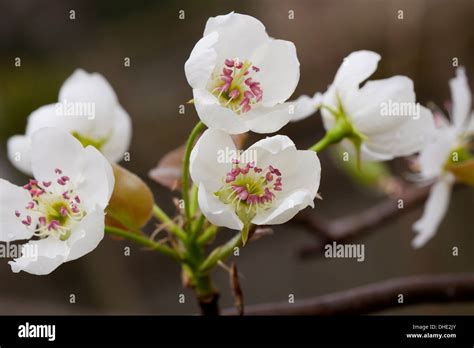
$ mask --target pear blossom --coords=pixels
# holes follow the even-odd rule
[[[369,51],[356,51],[347,56],[338,70],[333,83],[328,88],[324,95],[317,93],[312,97],[302,96],[295,101],[296,105],[293,121],[301,120],[315,112],[319,108],[322,115],[324,127],[328,131],[335,127],[338,122],[345,122],[351,130],[351,135],[341,142],[347,148],[353,148],[350,142],[360,148],[362,158],[366,160],[383,161],[397,157],[410,155],[417,152],[422,148],[434,126],[433,118],[430,110],[416,103],[416,99],[412,80],[405,76],[395,76],[385,79],[368,81],[360,85],[374,73],[381,58],[379,54]]]
[[[123,157],[129,146],[131,138],[131,121],[128,114],[119,103],[116,94],[106,79],[99,73],[88,73],[81,69],[77,69],[64,83],[59,92],[58,102],[40,107],[31,114],[28,119],[25,135],[15,135],[8,140],[8,157],[16,168],[28,175],[32,175],[31,160],[31,136],[37,130],[46,127],[56,127],[72,133],[85,146],[92,145],[98,149],[112,162],[119,162]]]
[[[230,135],[222,131],[208,128],[199,139],[192,151],[190,161],[190,173],[193,180],[198,185],[198,201],[200,209],[209,221],[216,225],[238,230],[242,230],[251,224],[262,225],[282,224],[294,217],[298,212],[308,206],[314,207],[314,199],[319,188],[321,167],[316,153],[308,150],[297,150],[294,144],[287,136],[277,135],[256,142],[245,151],[238,153]]]
[[[426,244],[435,234],[448,209],[452,187],[456,179],[454,175],[446,169],[446,164],[452,162],[454,153],[458,161],[472,157],[469,153],[469,137],[474,135],[474,113],[471,109],[471,91],[468,84],[464,68],[460,67],[456,72],[456,77],[450,80],[451,99],[453,103],[451,113],[451,124],[441,115],[437,120],[438,126],[435,130],[435,135],[433,139],[422,151],[418,159],[422,179],[429,181],[434,181],[429,197],[425,205],[423,216],[413,226],[416,236],[412,243],[413,247],[418,248]]]
[[[41,275],[49,274],[63,263],[74,260],[94,250],[102,239],[104,234],[105,209],[111,196],[114,185],[114,178],[111,166],[105,157],[93,146],[83,147],[81,143],[70,134],[56,128],[42,128],[31,135],[31,163],[34,176],[23,188],[0,178],[0,241],[6,242],[30,240],[22,246],[22,256],[9,262],[14,273],[24,271],[32,274]],[[26,253],[27,250],[36,250],[36,253]]]
[[[198,41],[185,64],[185,71],[188,82],[193,89],[194,103],[198,114],[203,123],[210,128],[216,128],[231,134],[240,134],[250,130],[259,133],[271,133],[278,130],[289,122],[294,111],[292,105],[284,102],[293,94],[299,80],[299,64],[294,43],[287,41],[274,39],[268,36],[263,24],[253,17],[232,12],[228,14],[210,18],[207,22],[203,37]]]

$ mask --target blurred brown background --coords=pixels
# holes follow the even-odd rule
[[[201,36],[208,17],[235,11],[255,16],[263,22],[271,36],[292,41],[296,44],[301,67],[301,79],[294,96],[323,91],[332,80],[341,60],[352,51],[362,49],[375,50],[383,57],[374,79],[400,74],[414,79],[418,100],[423,103],[431,100],[440,106],[449,96],[448,81],[454,74],[452,58],[456,56],[465,67],[474,89],[474,0],[421,0],[417,1],[347,0],[161,1],[1,1],[0,6],[0,176],[20,185],[27,179],[10,165],[6,157],[6,141],[11,135],[24,133],[27,115],[42,105],[55,102],[62,82],[78,67],[102,73],[110,82],[133,121],[132,162],[123,164],[150,183],[158,203],[171,213],[173,209],[168,190],[148,180],[147,173],[165,153],[181,144],[198,119],[192,106],[187,106],[185,115],[178,114],[178,106],[191,98],[192,94],[185,78],[183,65],[196,42]],[[473,271],[474,267],[474,237],[472,223],[474,190],[462,189],[454,193],[448,214],[434,239],[418,252],[411,249],[411,224],[422,214],[422,208],[409,212],[360,242],[366,243],[366,261],[361,263],[354,260],[328,260],[317,258],[302,262],[296,255],[297,248],[311,242],[311,236],[291,225],[277,227],[274,234],[246,247],[238,260],[245,300],[248,304],[272,301],[286,301],[290,293],[295,295],[296,300],[398,276],[426,273]],[[13,274],[5,259],[0,264],[0,314],[33,313],[56,314],[71,313],[185,314],[198,312],[192,292],[181,288],[179,266],[159,254],[143,251],[127,242],[114,241],[107,237],[95,251],[77,261],[65,264],[49,276],[33,276],[25,273]],[[332,165],[323,153],[322,201],[317,202],[315,213],[334,218],[375,204],[381,197],[355,185]],[[282,133],[290,135],[299,147],[309,146],[323,135],[319,116],[283,128]],[[385,313],[447,313],[474,314],[474,305],[428,305],[389,311]],[[222,294],[221,302],[224,307],[232,305],[227,273],[218,269],[215,273],[216,283]],[[22,57],[22,68],[14,68],[14,57]],[[132,250],[131,257],[124,256],[124,247],[130,244]],[[459,246],[460,256],[451,256],[452,246]],[[186,294],[186,304],[178,304],[179,293]],[[124,57],[131,57],[131,67],[123,67]],[[76,20],[69,20],[69,10],[76,10]],[[178,19],[178,10],[185,10],[185,20]],[[76,295],[76,304],[69,304],[70,293]],[[404,11],[404,20],[397,19],[399,9]],[[295,20],[288,19],[289,10],[294,10]],[[231,232],[222,230],[221,238],[229,237]]]

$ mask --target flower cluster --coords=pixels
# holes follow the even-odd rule
[[[187,80],[192,89],[193,102],[201,121],[191,134],[185,149],[183,171],[181,177],[184,206],[183,225],[176,224],[154,203],[150,189],[136,177],[109,163],[120,162],[129,146],[131,135],[131,121],[112,88],[102,75],[77,69],[61,87],[57,103],[41,107],[29,116],[25,134],[13,136],[8,142],[8,157],[18,169],[34,177],[22,188],[0,178],[0,242],[30,240],[24,245],[38,248],[35,258],[25,254],[10,262],[13,272],[25,271],[34,274],[48,274],[64,263],[78,258],[92,251],[102,239],[106,228],[105,213],[113,193],[123,206],[107,210],[116,234],[122,237],[132,231],[132,239],[182,261],[186,281],[211,293],[213,288],[206,283],[209,269],[229,254],[230,247],[246,243],[252,225],[273,225],[287,222],[303,209],[314,206],[321,180],[321,165],[317,153],[332,144],[340,143],[358,160],[385,161],[418,153],[420,176],[425,181],[434,183],[422,217],[413,227],[417,234],[413,246],[423,246],[435,233],[447,209],[452,186],[456,181],[474,185],[472,146],[474,115],[471,109],[471,94],[463,68],[457,69],[456,77],[450,81],[453,103],[450,122],[417,103],[413,81],[405,76],[366,81],[376,70],[381,57],[373,51],[356,51],[346,57],[337,72],[333,82],[324,93],[317,93],[288,102],[299,81],[299,63],[294,43],[271,38],[262,23],[253,17],[232,12],[209,19],[202,37],[196,44],[184,66]],[[289,122],[302,120],[318,110],[321,114],[326,132],[325,136],[308,150],[299,150],[287,135],[269,135],[240,152],[232,136],[249,132],[264,134],[277,132]],[[173,236],[166,245],[135,234],[150,218],[153,212]],[[240,231],[237,237],[215,250],[203,261],[204,246],[219,226]],[[189,176],[193,181],[193,202],[189,197]],[[149,202],[149,206],[136,208],[133,198],[137,201]],[[236,154],[230,158],[222,159],[222,152]]]

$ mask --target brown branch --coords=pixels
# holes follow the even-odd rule
[[[198,301],[201,312],[201,315],[206,316],[217,316],[220,314],[219,305],[219,295],[218,293],[214,293],[212,297],[205,299],[198,298]]]
[[[295,222],[306,227],[311,234],[315,237],[316,241],[309,245],[300,249],[299,253],[302,258],[321,255],[325,245],[334,241],[343,243],[372,232],[374,229],[407,211],[409,208],[414,206],[425,200],[429,194],[430,186],[420,187],[405,186],[398,198],[388,198],[382,202],[361,212],[345,216],[336,220],[328,220],[314,214],[303,214],[295,219]],[[398,208],[398,199],[403,200],[403,209]]]
[[[287,302],[260,304],[246,307],[246,315],[355,315],[366,314],[391,308],[416,304],[437,303],[446,303],[474,301],[474,273],[462,273],[460,274],[447,274],[421,275],[392,279],[322,296],[300,300],[291,304]],[[235,309],[226,309],[222,314],[229,315],[235,315]],[[399,303],[399,294],[403,294],[403,303]]]

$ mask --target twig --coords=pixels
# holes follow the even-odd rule
[[[374,230],[374,229],[407,211],[411,207],[425,200],[429,193],[430,186],[417,187],[405,186],[402,193],[397,199],[392,198],[388,198],[384,201],[363,211],[340,218],[336,220],[330,221],[314,214],[303,214],[295,219],[295,222],[303,226],[307,227],[308,231],[317,239],[313,243],[300,249],[299,254],[302,258],[321,255],[325,245],[334,241],[339,242],[346,242],[362,236]],[[399,199],[403,200],[403,209],[399,208],[398,203]]]
[[[201,299],[198,298],[198,302],[201,310],[201,315],[206,316],[218,316],[220,315],[219,306],[218,301],[219,303],[219,294],[214,292],[213,296],[212,296],[205,300]]]
[[[246,307],[246,315],[357,315],[370,313],[390,308],[416,304],[437,303],[446,303],[474,301],[474,273],[465,273],[461,274],[445,274],[423,275],[414,276],[392,279],[322,296],[296,301],[292,303],[285,302],[260,304]],[[227,309],[223,311],[223,315],[236,315],[235,309]],[[399,294],[403,295],[403,303],[399,302]]]

